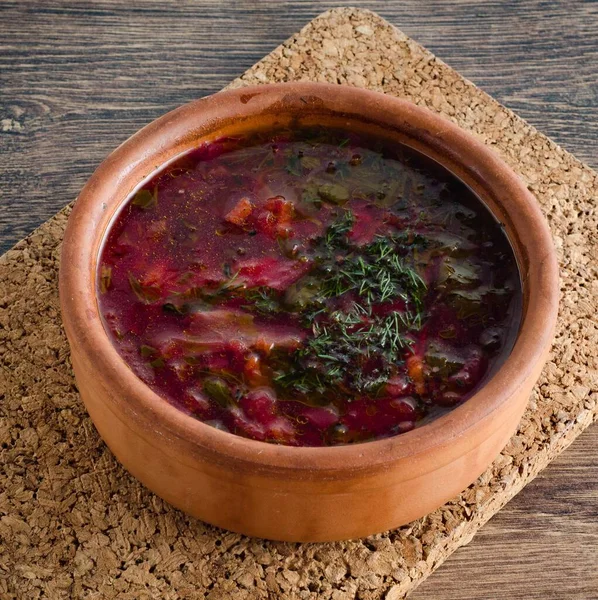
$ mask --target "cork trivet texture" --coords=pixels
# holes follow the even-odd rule
[[[598,175],[375,14],[357,9],[336,9],[321,15],[237,80],[231,86],[295,80],[316,80],[365,87],[408,99],[446,116],[496,150],[520,175],[537,198],[551,226],[561,266],[561,310],[551,358],[534,392],[518,432],[490,468],[465,492],[435,512],[407,526],[362,540],[325,544],[272,543],[215,529],[170,507],[132,478],[117,462],[97,434],[77,393],[59,313],[57,279],[60,244],[69,209],[65,209],[0,258],[0,599],[71,598],[106,599],[259,599],[264,598],[397,600],[413,589],[458,547],[469,542],[477,530],[596,418],[598,391],[598,217],[597,213]]]

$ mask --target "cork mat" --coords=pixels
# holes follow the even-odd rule
[[[561,265],[561,312],[553,352],[518,431],[491,467],[464,493],[430,515],[407,526],[363,540],[328,544],[297,544],[264,542],[213,528],[172,509],[128,475],[99,438],[77,394],[60,319],[57,286],[59,248],[69,209],[65,209],[0,258],[0,599],[71,598],[108,599],[260,599],[264,598],[398,600],[411,591],[458,547],[469,542],[477,530],[596,418],[598,394],[598,213],[598,175],[376,15],[363,10],[337,9],[323,14],[238,79],[231,86],[289,80],[317,80],[365,87],[408,99],[443,114],[494,148],[521,176],[540,203],[551,225]]]

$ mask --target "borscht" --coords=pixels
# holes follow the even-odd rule
[[[208,142],[164,167],[131,196],[110,227],[100,256],[97,284],[100,311],[112,343],[135,374],[164,399],[186,413],[214,427],[255,440],[298,446],[327,446],[364,442],[404,433],[466,401],[496,371],[512,349],[521,318],[521,286],[516,261],[502,226],[469,188],[436,162],[405,146],[345,131],[317,128],[255,133]]]

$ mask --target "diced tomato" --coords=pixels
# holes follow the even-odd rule
[[[275,230],[277,225],[276,216],[271,212],[267,210],[260,210],[257,215],[256,220],[256,228],[260,231],[271,237],[275,238]]]
[[[239,226],[243,226],[253,210],[253,205],[248,197],[242,197],[236,204],[225,216],[226,221]]]
[[[259,212],[256,219],[256,228],[271,237],[279,237],[286,238],[291,237],[292,233],[291,223],[294,215],[294,206],[282,196],[275,196],[267,200],[263,207]]]
[[[406,363],[409,375],[415,386],[415,390],[420,396],[424,394],[426,390],[424,378],[424,364],[421,356],[414,354],[407,358]]]
[[[291,220],[293,213],[293,207],[292,203],[288,201],[282,196],[274,196],[276,197],[269,198],[263,207],[270,211],[277,216],[284,220]]]
[[[269,340],[262,336],[260,336],[257,340],[254,345],[255,350],[262,353],[264,356],[268,356],[273,349],[274,345],[271,340]]]
[[[140,300],[147,304],[150,304],[159,300],[167,291],[170,284],[175,281],[178,275],[176,270],[172,268],[165,262],[156,262],[148,266],[144,264],[136,265],[134,272],[129,271],[128,276],[128,280],[130,288]],[[135,273],[139,273],[138,277]]]
[[[266,385],[269,381],[268,377],[265,376],[262,371],[262,361],[259,355],[255,353],[250,353],[246,358],[244,368],[244,374],[249,384],[252,386]]]
[[[277,237],[283,239],[287,239],[293,237],[293,230],[291,226],[283,224],[278,224],[276,230]]]

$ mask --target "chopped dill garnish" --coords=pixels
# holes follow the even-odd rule
[[[328,227],[320,243],[319,264],[310,279],[316,278],[319,284],[317,292],[308,297],[307,305],[302,312],[304,325],[311,328],[312,334],[293,355],[293,370],[283,369],[274,382],[289,391],[301,394],[322,393],[330,387],[348,385],[359,392],[369,392],[385,383],[394,365],[400,362],[413,342],[410,333],[419,329],[423,322],[424,298],[428,288],[421,277],[399,254],[405,243],[402,236],[377,236],[371,243],[361,247],[352,247],[347,236],[355,223],[352,211],[343,211],[340,217]],[[386,304],[392,304],[385,310],[380,309]],[[348,309],[345,298],[351,298]]]
[[[269,315],[280,312],[282,308],[280,301],[280,295],[277,291],[265,286],[259,286],[261,287],[250,288],[245,291],[244,298],[250,302],[243,308],[248,308],[264,315]]]
[[[349,240],[355,221],[354,212],[338,207],[335,218],[321,237],[314,241],[310,251],[314,265],[308,273],[282,291],[266,286],[248,287],[226,262],[223,268],[227,280],[214,289],[202,292],[202,300],[211,305],[240,298],[244,301],[241,307],[265,318],[288,310],[293,318],[311,332],[300,347],[292,351],[283,351],[273,362],[273,379],[275,386],[292,395],[324,395],[332,390],[372,394],[380,389],[404,359],[413,342],[413,333],[421,327],[424,319],[424,299],[427,292],[427,286],[407,257],[406,249],[413,241],[413,236],[402,233],[376,237],[368,244],[357,246]]]
[[[351,210],[347,210],[342,213],[340,218],[332,223],[327,229],[324,238],[324,244],[327,250],[331,251],[331,250],[343,248],[348,246],[347,235],[352,229],[354,222],[354,216]]]

